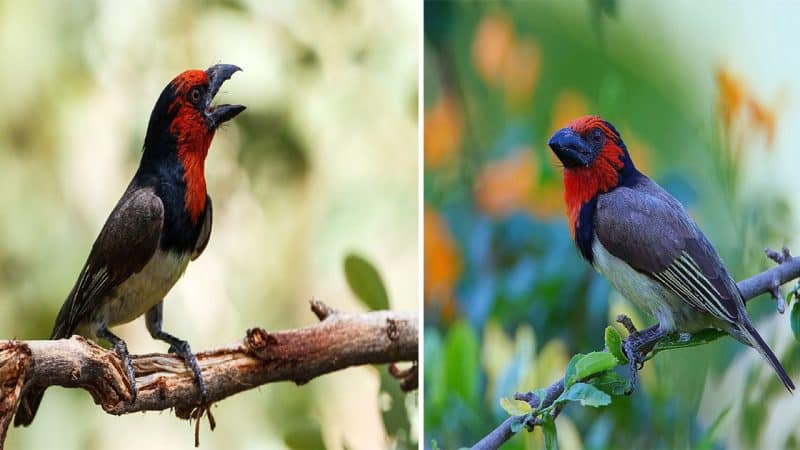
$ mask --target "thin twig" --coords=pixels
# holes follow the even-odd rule
[[[623,327],[627,330],[630,335],[638,333],[637,329],[630,318],[623,314],[619,314],[616,318],[617,322],[623,325]]]

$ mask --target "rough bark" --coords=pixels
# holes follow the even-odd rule
[[[418,318],[414,314],[383,311],[355,314],[335,311],[321,302],[312,300],[311,308],[320,320],[318,324],[294,330],[271,332],[258,328],[249,329],[243,340],[220,348],[196,353],[207,387],[209,404],[267,383],[287,381],[303,384],[318,376],[354,366],[418,360]],[[191,372],[180,358],[171,354],[132,355],[138,393],[136,400],[132,402],[126,374],[117,355],[79,336],[67,339],[34,341],[0,341],[0,445],[1,449],[23,385],[50,386],[56,385],[87,390],[97,404],[110,414],[120,415],[140,411],[174,409],[180,418],[197,418],[208,410],[208,405],[199,405],[199,395]],[[416,365],[404,372],[393,368],[392,372],[406,389],[416,389],[417,369]]]

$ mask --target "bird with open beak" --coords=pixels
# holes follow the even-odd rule
[[[131,401],[135,401],[137,391],[133,368],[126,343],[110,331],[111,327],[129,322],[145,313],[147,328],[152,337],[170,344],[170,351],[182,357],[194,374],[200,403],[207,402],[207,392],[200,367],[188,343],[162,330],[163,299],[184,272],[189,262],[199,257],[208,243],[212,226],[212,202],[207,192],[204,171],[205,160],[214,135],[219,126],[235,117],[246,108],[241,105],[211,105],[223,83],[241,68],[234,65],[218,64],[206,70],[187,70],[176,77],[164,88],[151,113],[138,170],[102,228],[74,285],[55,321],[50,339],[67,338],[74,334],[109,342],[122,361],[130,381]],[[32,422],[44,393],[44,387],[30,385],[25,386],[15,418],[15,425],[27,426]]]

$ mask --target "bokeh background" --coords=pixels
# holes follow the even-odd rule
[[[499,398],[548,385],[560,377],[571,355],[603,349],[603,329],[624,311],[641,327],[654,322],[618,295],[577,256],[564,218],[562,175],[546,144],[551,133],[576,116],[591,113],[602,115],[618,127],[637,165],[685,204],[719,250],[735,278],[742,279],[769,266],[762,249],[787,244],[800,253],[798,228],[796,131],[800,122],[800,60],[792,57],[800,26],[799,6],[785,2],[638,2],[623,0],[566,0],[557,2],[426,2],[424,31],[425,365],[425,445],[448,449],[473,444],[508,416],[499,405]],[[600,410],[570,405],[556,421],[561,449],[643,448],[796,448],[800,443],[800,409],[758,354],[725,337],[707,346],[662,353],[645,367],[639,391]],[[775,302],[765,296],[748,306],[757,327],[796,381],[800,376],[800,361],[787,316],[775,314]],[[514,437],[504,448],[542,448],[542,435],[539,430]]]
[[[224,87],[217,101],[246,104],[248,110],[217,132],[206,165],[207,186],[214,201],[214,228],[209,246],[166,298],[164,329],[188,340],[196,351],[240,340],[251,325],[280,330],[313,324],[317,320],[307,306],[311,296],[346,311],[366,310],[348,288],[343,269],[344,256],[354,251],[375,265],[385,281],[393,310],[416,311],[418,286],[417,217],[418,62],[419,4],[403,1],[155,1],[129,2],[0,0],[0,97],[5,99],[0,121],[0,338],[47,338],[55,316],[78,273],[99,230],[136,169],[150,111],[165,84],[186,68],[204,68],[223,61],[243,67]],[[326,376],[301,387],[288,383],[268,385],[221,402],[213,409],[218,425],[214,433],[201,423],[201,446],[208,449],[337,448],[364,449],[403,447],[416,441],[416,397],[382,393],[378,368],[361,367]],[[31,428],[9,430],[8,449],[90,449],[193,448],[193,426],[167,412],[112,417],[93,404],[86,391],[51,388]],[[117,329],[133,353],[165,351],[167,346],[150,338],[141,319]]]

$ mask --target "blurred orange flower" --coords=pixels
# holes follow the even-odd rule
[[[523,148],[516,151],[509,157],[502,160],[488,163],[481,169],[476,178],[475,187],[475,199],[479,209],[486,214],[495,217],[503,217],[516,210],[527,207],[531,202],[534,187],[538,179],[539,167],[538,162],[530,148]]]
[[[729,71],[723,68],[717,72],[717,84],[719,92],[719,108],[722,119],[725,126],[729,127],[732,121],[734,115],[740,112],[744,104],[745,88],[741,79],[735,76]]]
[[[734,122],[739,123],[741,127],[739,141],[732,143],[737,147],[730,150],[735,152],[745,144],[743,140],[755,133],[763,132],[766,138],[768,148],[771,148],[774,142],[777,120],[777,113],[778,105],[768,106],[756,97],[739,75],[724,67],[718,70],[716,82],[719,91],[718,112],[728,135],[732,138]]]
[[[478,25],[472,46],[472,59],[477,71],[487,84],[496,85],[501,79],[508,56],[515,44],[515,33],[510,19],[504,14],[500,12],[494,12],[484,16]]]
[[[523,102],[531,99],[535,85],[539,75],[541,62],[541,50],[537,42],[531,39],[527,39],[518,43],[509,54],[506,61],[504,73],[504,78],[507,102]]]
[[[766,136],[768,148],[772,148],[774,140],[776,125],[776,112],[774,108],[769,108],[752,98],[748,102],[748,106],[750,110],[751,117],[756,127],[762,129]]]
[[[480,77],[490,86],[502,85],[505,91],[506,101],[513,103],[522,103],[530,100],[540,71],[541,61],[541,49],[537,42],[531,38],[518,39],[515,32],[512,21],[504,13],[498,12],[486,14],[479,22],[472,45],[472,53],[473,63]]]
[[[443,94],[437,102],[426,111],[424,121],[424,146],[425,166],[429,168],[440,168],[446,165],[454,158],[460,147],[462,136],[462,119],[456,101],[448,94]]]
[[[430,207],[426,206],[424,212],[424,296],[426,302],[434,302],[439,305],[443,320],[452,320],[455,315],[455,304],[454,287],[461,273],[462,264],[460,255],[447,224],[443,217]]]

